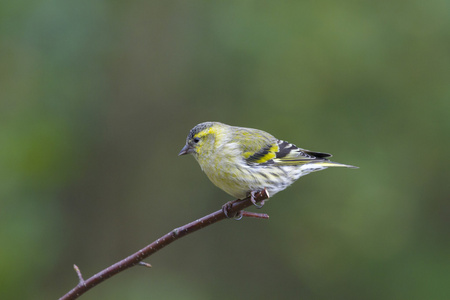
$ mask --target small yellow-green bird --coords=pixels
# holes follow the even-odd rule
[[[267,132],[256,129],[231,126],[218,122],[205,122],[197,125],[189,132],[186,142],[179,155],[192,153],[207,176],[215,185],[234,197],[241,199],[251,196],[256,192],[266,190],[267,196],[272,196],[286,188],[299,178],[312,172],[322,170],[328,167],[339,167],[358,168],[354,166],[329,161],[330,154],[305,150],[283,140],[279,140]]]

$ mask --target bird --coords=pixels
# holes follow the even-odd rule
[[[186,139],[186,143],[179,153],[179,156],[188,154],[192,154],[212,183],[230,195],[238,199],[244,199],[250,196],[253,203],[258,207],[254,198],[256,192],[265,191],[268,198],[285,189],[301,177],[312,172],[323,170],[329,167],[337,167],[358,168],[354,166],[330,161],[331,154],[306,150],[286,141],[278,139],[266,132],[258,129],[232,126],[219,122],[202,122],[191,129]],[[225,204],[223,209],[228,218]]]

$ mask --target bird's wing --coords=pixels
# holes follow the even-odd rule
[[[248,163],[259,164],[290,165],[300,165],[310,163],[328,162],[328,157],[332,156],[327,153],[315,152],[299,148],[293,144],[273,138],[273,140],[271,139],[261,140],[257,142],[253,141],[251,147],[248,147],[244,153],[244,157]]]
[[[269,162],[276,157],[276,153],[279,149],[277,142],[277,139],[270,134],[264,131],[255,129],[238,127],[234,127],[233,137],[232,141],[239,145],[242,157],[248,163],[256,163],[260,164]]]
[[[244,128],[235,128],[233,140],[238,143],[241,147],[243,159],[249,164],[280,165],[300,165],[310,163],[318,163],[325,164],[332,163],[327,159],[332,154],[311,151],[297,147],[293,144],[280,140],[278,140],[270,134],[261,130]]]
[[[320,163],[329,162],[328,158],[332,156],[331,154],[319,152],[316,152],[300,148],[293,144],[289,143],[285,141],[278,140],[277,142],[279,149],[276,153],[276,156],[273,160],[275,165],[300,165],[308,163]]]

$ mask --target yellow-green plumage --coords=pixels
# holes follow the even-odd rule
[[[186,144],[179,155],[192,153],[210,180],[217,186],[234,197],[242,199],[248,196],[250,192],[266,189],[270,196],[286,188],[300,177],[314,171],[322,170],[331,166],[356,168],[353,166],[341,164],[329,161],[330,154],[311,151],[299,148],[292,144],[277,139],[267,132],[255,129],[230,126],[219,122],[206,122],[197,125],[190,132],[187,138]]]

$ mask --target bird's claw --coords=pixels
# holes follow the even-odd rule
[[[237,199],[237,200],[226,202],[222,207],[222,211],[227,218],[233,218],[236,220],[241,220],[244,216],[248,216],[249,215],[245,213],[247,212],[240,211],[231,213],[230,210],[235,202],[243,201],[244,200]],[[257,201],[257,196],[260,192],[260,197],[262,197],[269,198],[269,194],[266,188],[262,189],[264,190],[252,191],[249,193],[250,199],[253,205],[259,209],[263,207],[265,202],[265,200],[259,201],[259,204]],[[255,214],[250,216],[255,217]],[[264,219],[265,217],[267,215],[264,215]],[[262,216],[257,216],[260,217]]]
[[[235,215],[231,215],[229,210],[230,210],[234,202],[235,201],[230,201],[226,203],[222,206],[222,211],[227,218],[233,218],[236,220],[241,220],[243,216],[242,215],[241,210],[233,214]]]
[[[242,211],[238,211],[234,217],[235,220],[238,221],[242,219],[243,217]]]
[[[259,191],[251,191],[250,194],[250,200],[253,204],[255,207],[259,209],[263,207],[265,203],[265,200],[263,200],[258,204],[255,197],[257,193],[261,192]],[[264,189],[265,192],[268,196],[268,193],[266,189]]]

